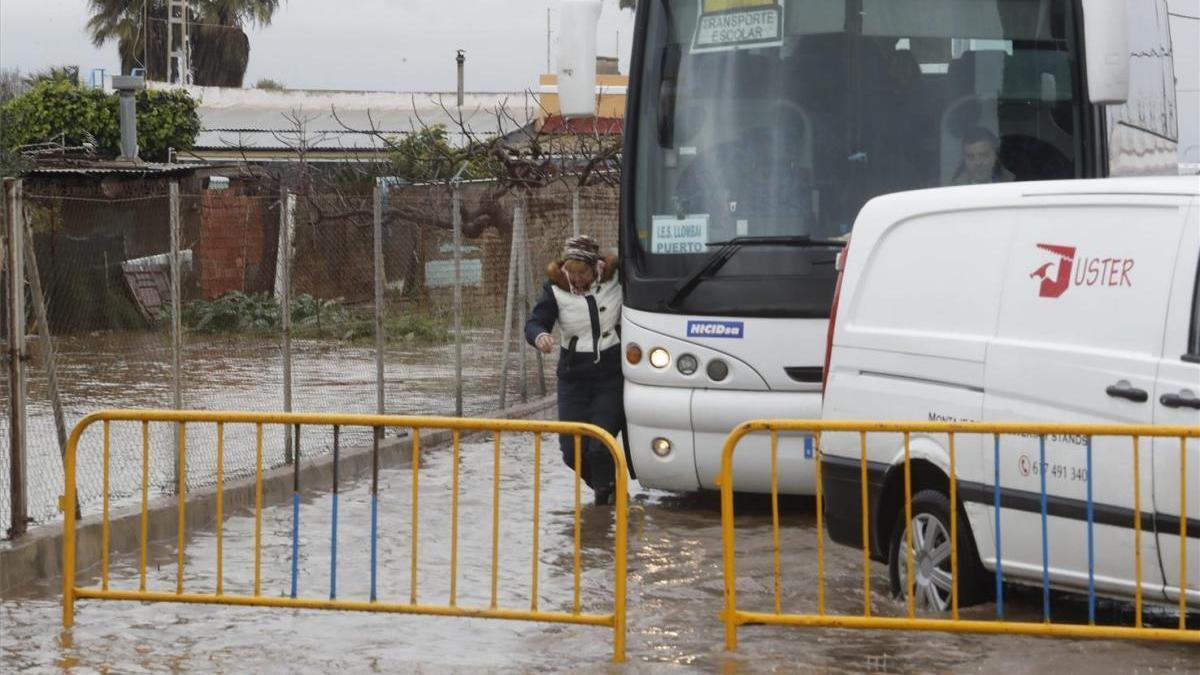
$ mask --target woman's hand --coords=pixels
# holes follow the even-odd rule
[[[541,333],[535,340],[535,347],[545,354],[549,354],[554,350],[555,342],[553,336],[547,333]]]

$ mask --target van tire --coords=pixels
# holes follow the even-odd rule
[[[927,538],[914,529],[914,566],[917,582],[914,586],[914,600],[918,609],[928,613],[948,612],[951,604],[950,587],[945,585],[950,576],[949,538],[950,524],[950,505],[948,497],[939,490],[927,489],[919,492],[913,497],[911,510],[912,518],[923,526],[923,532],[933,534],[932,547],[922,540]],[[986,601],[985,571],[980,563],[970,528],[964,513],[960,510],[958,516],[958,582],[959,606],[968,606]],[[904,547],[907,539],[904,511],[902,507],[893,526],[889,550],[889,583],[893,597],[906,601],[907,558]],[[933,553],[944,544],[944,554],[921,565],[921,552]],[[926,571],[935,567],[939,570],[931,577]],[[933,583],[934,579],[941,579],[943,586]]]

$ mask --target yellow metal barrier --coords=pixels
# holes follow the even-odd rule
[[[1187,439],[1200,439],[1200,427],[985,423],[825,421],[792,420],[756,420],[741,425],[727,436],[718,481],[721,491],[724,579],[723,617],[727,649],[736,650],[738,626],[749,624],[836,628],[931,631],[1086,638],[1132,639],[1200,643],[1200,630],[1187,628],[1187,543],[1188,539],[1187,494]],[[1050,615],[1050,588],[1046,542],[1046,484],[1042,480],[1041,501],[1043,556],[1043,620],[1039,622],[1006,621],[1003,616],[1002,557],[997,545],[996,583],[997,620],[966,620],[959,617],[958,507],[960,498],[955,439],[965,435],[991,436],[995,439],[993,461],[999,468],[1001,436],[1038,437],[1042,451],[1041,476],[1046,476],[1045,441],[1047,436],[1087,437],[1087,492],[1089,580],[1088,595],[1089,623],[1052,623]],[[1093,562],[1092,438],[1119,437],[1132,439],[1135,553],[1135,627],[1095,625],[1096,595]],[[1142,514],[1139,467],[1139,440],[1143,438],[1167,438],[1180,440],[1180,573],[1177,629],[1143,627],[1142,557],[1141,548]],[[824,511],[821,438],[823,433],[857,433],[859,441],[863,578],[863,609],[861,615],[828,614],[825,595]],[[916,617],[914,594],[912,514],[913,479],[911,443],[914,435],[942,434],[947,441],[950,518],[950,617],[933,618]],[[781,598],[780,532],[778,502],[778,435],[782,433],[812,434],[815,442],[817,589],[816,614],[783,613]],[[774,581],[774,613],[738,610],[736,588],[733,455],[741,439],[751,433],[770,433],[771,496]],[[868,492],[867,434],[893,434],[903,436],[903,487],[906,540],[905,581],[906,617],[884,617],[871,615],[870,499]],[[993,487],[996,540],[999,544],[1000,478],[998,467]]]
[[[624,452],[609,433],[594,425],[546,421],[355,415],[276,413],[159,411],[101,411],[83,418],[71,432],[66,452],[64,504],[76,504],[76,454],[83,431],[100,422],[103,426],[103,481],[101,586],[89,588],[76,587],[76,519],[74,509],[64,509],[63,596],[63,627],[72,627],[76,599],[118,600],[340,610],[519,620],[608,627],[613,629],[613,661],[622,662],[625,656],[628,487]],[[297,558],[301,426],[332,426],[334,430],[334,483],[336,487],[340,427],[373,428],[371,554],[371,597],[367,600],[336,599],[337,491],[333,490],[333,536],[330,599],[298,597],[297,587]],[[574,586],[571,612],[541,611],[538,607],[539,512],[541,444],[542,434],[564,434],[575,438],[574,535]],[[408,603],[381,602],[376,595],[377,507],[380,439],[384,428],[412,429],[412,562]],[[533,544],[531,597],[529,610],[498,607],[501,433],[534,434]],[[491,593],[489,607],[465,607],[457,604],[460,435],[488,431],[494,434],[492,502]],[[453,451],[452,514],[448,604],[443,606],[417,603],[418,491],[422,429],[451,430]],[[583,613],[580,599],[581,551],[581,447],[584,436],[597,439],[608,448],[616,464],[613,612],[605,614]],[[142,480],[139,584],[137,590],[114,590],[109,586],[109,489],[110,425],[117,422],[139,422],[142,430]],[[227,424],[254,425],[256,432],[254,565],[253,595],[226,594],[223,585],[224,432]],[[215,593],[189,593],[184,590],[187,424],[210,423],[217,424],[216,561],[217,583]],[[290,597],[262,596],[263,429],[267,424],[295,428],[292,573]],[[148,537],[149,468],[149,426],[152,422],[178,424],[178,511],[177,574],[174,592],[148,592],[146,581]]]

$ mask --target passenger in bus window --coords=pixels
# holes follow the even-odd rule
[[[966,131],[962,138],[963,161],[951,181],[952,185],[964,185],[1011,182],[1015,179],[1014,174],[1006,169],[999,160],[998,148],[999,144],[995,134],[981,127],[976,127]]]
[[[624,427],[623,382],[620,354],[620,325],[622,293],[616,257],[601,257],[599,246],[594,238],[585,235],[568,238],[561,257],[549,264],[543,290],[524,327],[526,341],[547,355],[552,353],[557,343],[553,335],[556,323],[562,336],[557,373],[558,416],[561,421],[584,422],[599,426],[616,437]],[[595,504],[611,504],[615,485],[615,462],[604,444],[593,438],[581,437],[581,477],[595,493]],[[575,438],[571,435],[560,435],[560,449],[565,463],[574,470]]]

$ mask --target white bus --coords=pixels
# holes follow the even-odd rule
[[[1177,172],[1174,78],[1167,9],[1161,0],[639,0],[626,117],[620,245],[625,287],[623,330],[627,440],[636,477],[644,486],[683,491],[714,487],[724,439],[737,424],[753,417],[819,418],[829,314],[837,276],[835,261],[863,204],[879,194],[967,182],[1021,181]],[[814,488],[811,438],[780,439],[781,491],[810,495]],[[769,491],[768,454],[747,448],[735,456],[736,490]],[[742,445],[767,444],[766,438],[746,438]]]

